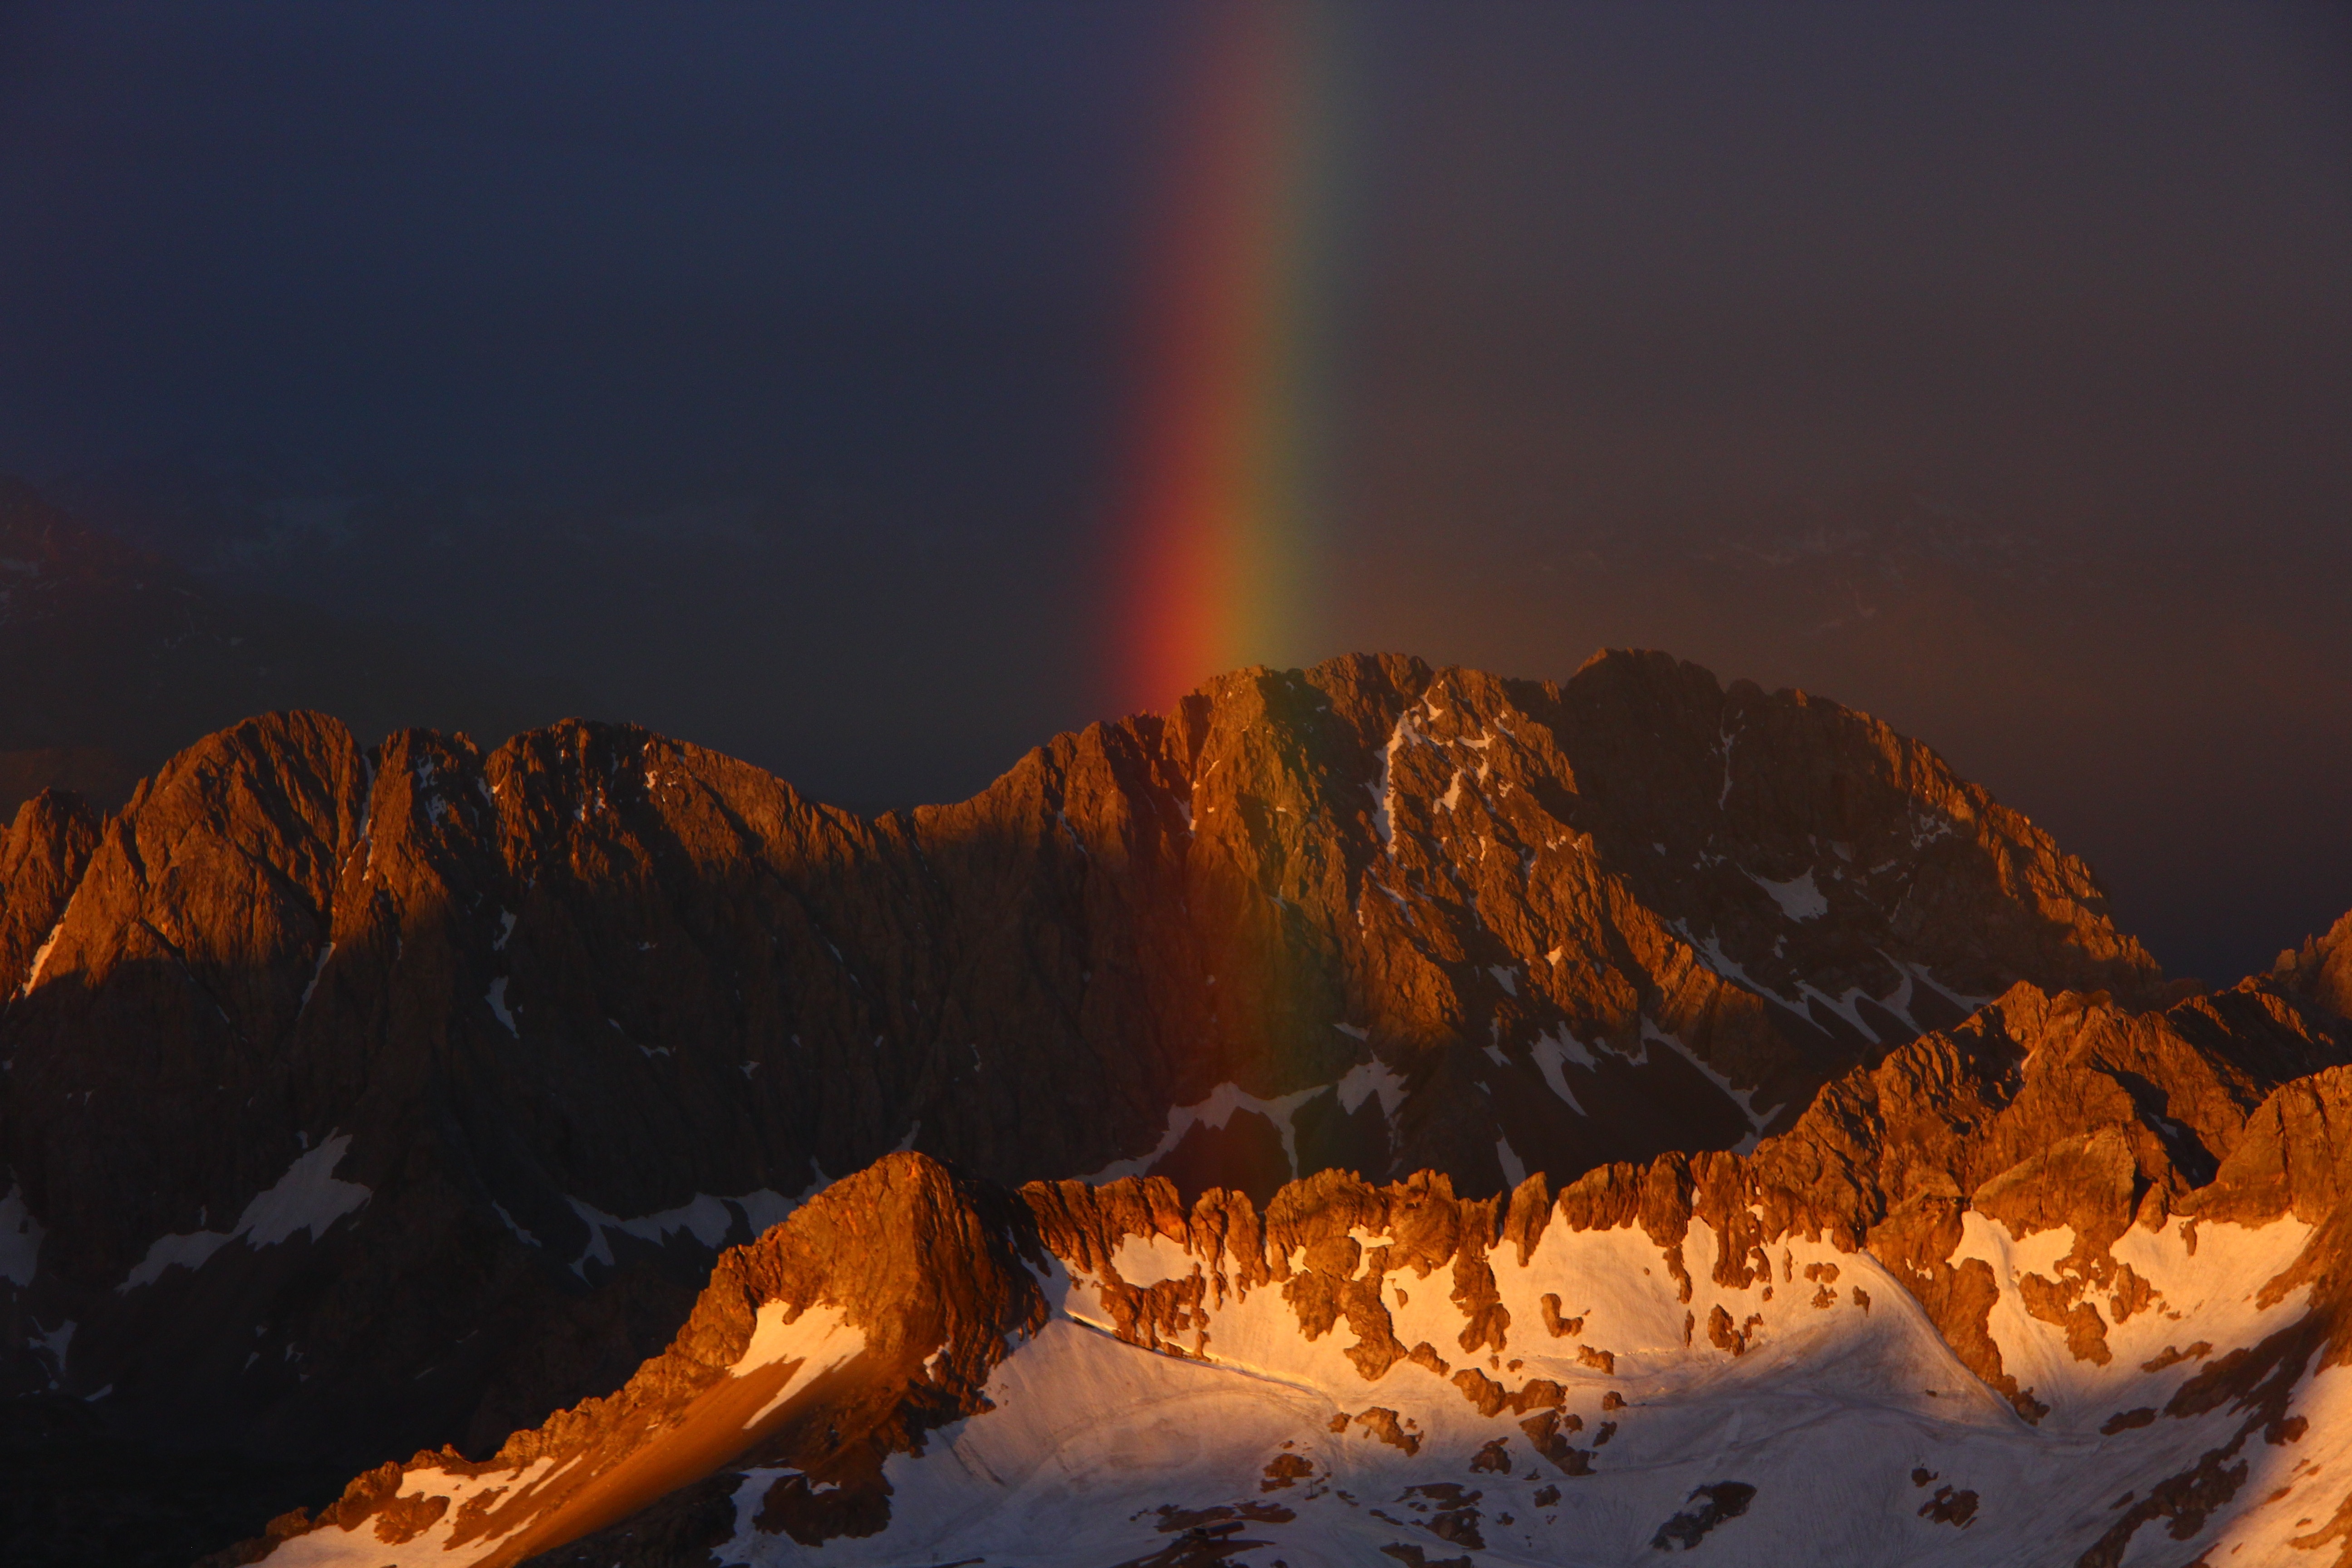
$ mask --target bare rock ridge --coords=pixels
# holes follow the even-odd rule
[[[363,1475],[316,1519],[291,1514],[225,1562],[674,1564],[974,1561],[1082,1565],[1219,1563],[1260,1547],[1291,1563],[1424,1560],[1462,1547],[1549,1562],[1641,1561],[1720,1531],[1737,1562],[2155,1563],[2347,1561],[2352,1538],[2352,1026],[2280,972],[2156,1012],[2021,984],[1973,1017],[1842,1074],[1790,1128],[1748,1153],[1667,1154],[1473,1199],[1433,1173],[1381,1186],[1334,1170],[1284,1186],[1262,1210],[1244,1194],[1213,1190],[1188,1205],[1164,1178],[1031,1184],[1013,1194],[961,1182],[918,1153],[890,1154],[722,1259],[683,1334],[611,1399],[590,1401],[474,1464],[445,1450]]]
[[[1611,653],[1557,685],[1371,657],[1220,677],[1176,708],[1055,738],[971,801],[867,820],[811,802],[761,770],[629,727],[565,722],[483,753],[462,737],[406,731],[364,752],[338,723],[304,712],[247,721],[173,758],[103,825],[60,795],[28,802],[0,846],[0,1376],[11,1389],[89,1395],[119,1428],[359,1465],[448,1441],[478,1454],[556,1407],[616,1386],[683,1321],[719,1247],[754,1237],[829,1178],[909,1147],[992,1184],[1158,1173],[1186,1200],[1213,1186],[1266,1201],[1288,1181],[1333,1167],[1384,1181],[1434,1169],[1472,1195],[1676,1152],[1745,1148],[1795,1125],[1822,1086],[2024,982],[2144,1005],[2170,995],[2145,950],[2116,930],[2089,869],[1914,742],[1832,702],[1734,683],[1658,654]]]
[[[2327,932],[2306,942],[2300,950],[2281,952],[2274,971],[2291,994],[2340,1016],[2352,1016],[2352,912],[2336,921]]]
[[[48,789],[26,801],[0,841],[0,888],[7,890],[0,905],[0,974],[13,978],[19,993],[46,964],[46,952],[58,919],[96,847],[102,820],[75,795]]]

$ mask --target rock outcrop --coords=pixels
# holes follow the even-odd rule
[[[0,1143],[5,1385],[94,1396],[117,1428],[359,1465],[445,1442],[478,1455],[560,1406],[617,1388],[683,1321],[719,1247],[755,1237],[833,1176],[910,1147],[994,1184],[1158,1173],[1183,1203],[1216,1188],[1266,1205],[1286,1183],[1335,1168],[1382,1183],[1430,1169],[1481,1199],[1523,1182],[1740,1148],[1795,1127],[1822,1086],[2025,982],[2142,1005],[2171,995],[2145,951],[2116,931],[2088,869],[1917,744],[1832,702],[1734,683],[1657,654],[1612,653],[1557,685],[1371,658],[1221,677],[1176,708],[1056,738],[970,802],[866,819],[812,802],[760,770],[629,727],[566,722],[484,753],[463,737],[404,731],[364,751],[334,721],[299,712],[247,721],[173,758],[102,826],[58,795],[27,805],[0,850]]]
[[[2282,952],[2273,973],[2282,987],[2322,1009],[2342,1016],[2352,1016],[2352,912],[2336,921],[2327,932],[2306,942],[2300,950]]]
[[[0,888],[6,891],[0,902],[0,976],[7,977],[19,995],[39,979],[66,907],[96,849],[101,819],[73,794],[47,789],[23,804],[0,841]]]

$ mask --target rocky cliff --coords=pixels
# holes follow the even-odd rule
[[[1794,1135],[1820,1088],[2024,983],[2146,1006],[2171,995],[2143,949],[2116,931],[2089,870],[1916,743],[1833,703],[1716,679],[1661,655],[1614,653],[1553,685],[1378,658],[1222,677],[1177,708],[1055,739],[971,802],[866,820],[814,803],[759,770],[633,728],[567,722],[484,753],[463,738],[408,731],[364,752],[332,721],[298,712],[247,721],[173,758],[103,825],[57,795],[26,805],[1,847],[0,1288],[9,1387],[90,1397],[116,1427],[359,1465],[422,1445],[480,1454],[556,1407],[617,1386],[684,1321],[719,1247],[751,1238],[833,1177],[910,1148],[992,1184],[1156,1173],[1182,1204],[1214,1187],[1264,1203],[1295,1179],[1336,1168],[1381,1183],[1434,1169],[1468,1195]],[[2241,1066],[2198,1091],[2235,1107],[2264,1079]],[[2193,1117],[2165,1157],[2223,1153]]]

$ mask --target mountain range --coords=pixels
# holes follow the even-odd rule
[[[2116,921],[2091,869],[1914,741],[1828,700],[1732,682],[1657,653],[1608,652],[1556,684],[1379,657],[1221,676],[1171,710],[1057,737],[967,802],[866,817],[814,803],[760,769],[631,727],[567,721],[484,752],[462,736],[406,730],[363,748],[338,721],[299,710],[244,721],[172,757],[110,814],[54,789],[26,802],[0,846],[0,1367],[21,1452],[11,1560],[591,1563],[1620,1563],[1687,1548],[1738,1561],[2183,1562],[2229,1543],[2343,1542],[2326,1415],[2340,1341],[2352,922],[2229,990],[2171,980]]]

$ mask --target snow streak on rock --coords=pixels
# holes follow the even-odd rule
[[[278,1245],[303,1233],[315,1242],[338,1220],[362,1208],[373,1195],[369,1187],[333,1177],[352,1140],[351,1134],[336,1133],[296,1159],[278,1182],[250,1200],[234,1228],[226,1232],[205,1230],[159,1237],[116,1290],[122,1292],[154,1283],[171,1268],[198,1268],[231,1241],[242,1240],[255,1247]]]

